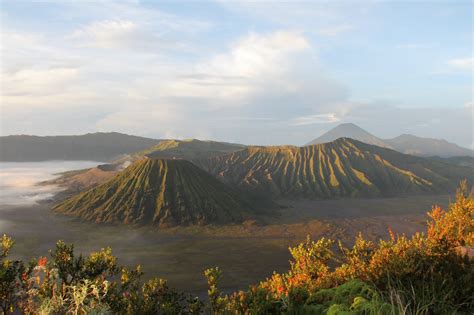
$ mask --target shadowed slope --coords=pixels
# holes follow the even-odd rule
[[[431,157],[430,159],[437,161],[446,163],[460,166],[464,166],[474,168],[474,157],[470,156],[457,156],[455,157],[449,157],[445,158],[439,157]]]
[[[384,140],[388,144],[397,151],[408,154],[422,156],[431,156],[450,157],[467,156],[474,157],[474,151],[466,148],[461,147],[455,144],[442,139],[423,138],[412,135],[404,134],[395,138]]]
[[[352,139],[342,138],[333,142],[303,147],[284,146],[272,147],[249,147],[241,151],[198,162],[200,166],[224,181],[242,188],[268,193],[278,197],[299,197],[322,198],[370,196],[390,196],[404,194],[449,192],[453,190],[462,178],[474,179],[472,169],[447,164],[403,154],[388,149],[366,144]]]
[[[121,155],[135,152],[157,144],[162,140],[159,140],[128,135],[114,132],[104,133],[99,132],[76,136],[40,136],[18,135],[0,137],[0,161],[15,161],[19,162],[34,161],[59,160],[81,160],[108,161]]]
[[[246,207],[231,189],[188,161],[182,160],[148,159],[146,158],[135,163],[111,180],[97,187],[66,200],[54,207],[55,211],[80,217],[84,219],[99,222],[122,222],[128,224],[147,224],[163,226],[232,222],[240,220]]]

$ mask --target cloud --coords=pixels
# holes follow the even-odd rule
[[[454,68],[461,70],[472,71],[474,68],[474,58],[457,58],[459,59],[454,59],[448,60],[447,64]]]
[[[344,36],[353,29],[364,31],[365,12],[370,6],[306,2],[298,5],[288,3],[228,2],[223,5],[228,11],[216,18],[209,11],[205,16],[213,20],[197,19],[185,9],[172,14],[159,10],[152,4],[106,1],[102,2],[58,2],[54,7],[54,14],[60,13],[63,29],[57,28],[57,24],[45,23],[45,18],[37,19],[37,30],[21,15],[18,21],[2,20],[1,111],[1,134],[69,134],[99,131],[118,131],[160,138],[169,137],[195,137],[258,144],[304,144],[334,124],[351,120],[385,135],[389,130],[402,130],[423,135],[442,135],[463,143],[472,143],[461,130],[470,130],[472,115],[466,114],[469,108],[439,110],[428,105],[420,110],[401,109],[383,101],[361,102],[353,98],[356,93],[343,80],[362,80],[349,59],[340,63],[333,73],[326,62],[334,63],[337,57],[329,46],[336,42],[343,53],[352,53],[342,40],[325,37]],[[453,62],[452,69],[460,69],[466,62]],[[392,78],[389,71],[383,78]],[[366,70],[364,60],[359,66]],[[236,20],[245,26],[235,26]],[[347,42],[360,41],[360,37]]]
[[[391,138],[403,133],[408,133],[424,137],[443,139],[466,146],[473,142],[473,134],[465,131],[473,130],[473,123],[472,116],[467,113],[469,109],[463,106],[451,107],[419,107],[405,108],[389,104],[383,101],[374,101],[376,102],[362,103],[352,107],[345,115],[341,117],[341,122],[353,122],[383,138]],[[446,126],[457,126],[449,128]]]
[[[161,32],[156,32],[153,24],[119,19],[112,20],[106,19],[107,20],[96,21],[81,27],[73,32],[68,38],[74,41],[80,47],[92,47],[110,49],[124,49],[134,51],[137,53],[144,52],[148,52],[163,53],[163,49],[184,49],[188,45],[183,41],[179,41],[172,33],[169,29],[161,28]]]
[[[95,22],[85,26],[73,32],[70,38],[87,41],[88,45],[106,48],[129,47],[136,39],[138,32],[138,25],[132,21],[126,20],[105,20],[103,21]]]
[[[56,161],[52,162],[30,163],[7,163],[3,165],[0,174],[0,205],[17,205],[34,204],[42,200],[52,197],[56,193],[64,189],[53,185],[38,185],[40,182],[57,177],[58,173],[70,170],[87,168],[96,166],[99,162],[87,162]]]
[[[233,44],[230,52],[214,56],[209,62],[201,63],[195,69],[200,72],[215,76],[235,77],[250,78],[258,76],[264,73],[274,73],[283,71],[287,63],[286,59],[290,54],[308,49],[310,45],[303,35],[297,32],[287,31],[280,31],[269,34],[263,35],[255,33],[251,33]]]
[[[243,105],[245,99],[269,85],[275,84],[284,89],[292,89],[291,84],[284,79],[285,75],[293,66],[292,62],[297,54],[309,49],[309,43],[303,35],[297,32],[289,31],[280,31],[267,34],[251,33],[233,43],[228,52],[214,55],[207,60],[200,61],[193,67],[193,71],[164,84],[164,86],[160,91],[162,95],[167,97],[219,99],[218,106]]]
[[[292,120],[289,125],[292,126],[299,126],[315,124],[334,123],[338,122],[342,119],[339,118],[336,113],[328,113],[326,114],[318,114],[305,116],[301,117],[297,117]]]
[[[24,96],[38,96],[47,95],[51,93],[56,93],[69,82],[77,77],[78,71],[74,68],[68,68],[61,67],[57,68],[35,69],[24,69],[17,71],[5,76],[2,80],[3,89],[5,89],[3,95],[7,97]]]

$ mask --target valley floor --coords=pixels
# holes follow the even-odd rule
[[[171,285],[180,289],[196,288],[196,294],[205,294],[206,287],[203,271],[207,267],[218,266],[223,270],[222,289],[229,290],[244,288],[271,275],[273,270],[280,272],[288,269],[288,246],[297,244],[309,234],[314,238],[325,236],[350,243],[354,236],[361,232],[370,239],[388,238],[388,226],[395,232],[409,235],[424,229],[427,213],[434,204],[445,207],[453,197],[448,195],[419,196],[379,199],[334,200],[318,201],[304,200],[300,201],[282,200],[278,202],[285,207],[275,210],[275,215],[258,217],[240,225],[173,228],[159,231],[151,228],[135,228],[126,226],[96,225],[53,214],[48,204],[33,206],[0,206],[0,234],[7,233],[17,241],[12,256],[27,259],[46,253],[58,239],[74,243],[78,251],[85,253],[105,247],[111,246],[120,264],[129,265],[142,264],[146,276],[156,276],[168,279]]]

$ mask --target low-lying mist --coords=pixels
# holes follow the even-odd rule
[[[49,161],[45,162],[0,162],[0,206],[11,205],[32,205],[41,200],[50,198],[62,188],[50,185],[47,186],[38,185],[40,182],[54,178],[59,173],[72,170],[88,168],[98,165],[101,162],[89,161]]]

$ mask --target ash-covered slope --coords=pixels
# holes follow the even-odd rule
[[[341,138],[333,142],[303,147],[284,146],[270,147],[250,147],[237,152],[200,161],[200,166],[225,182],[249,190],[269,193],[276,197],[297,197],[320,198],[371,196],[390,196],[407,194],[453,192],[461,179],[466,178],[471,181],[474,179],[474,173],[471,168],[457,166],[403,154],[390,149],[383,148],[347,138]]]
[[[64,201],[54,207],[55,211],[66,214],[97,222],[113,222],[129,224],[166,226],[217,223],[240,221],[243,214],[248,208],[245,202],[240,199],[232,189],[188,161],[167,159],[150,159],[146,158],[135,163],[111,180],[99,186]]]

